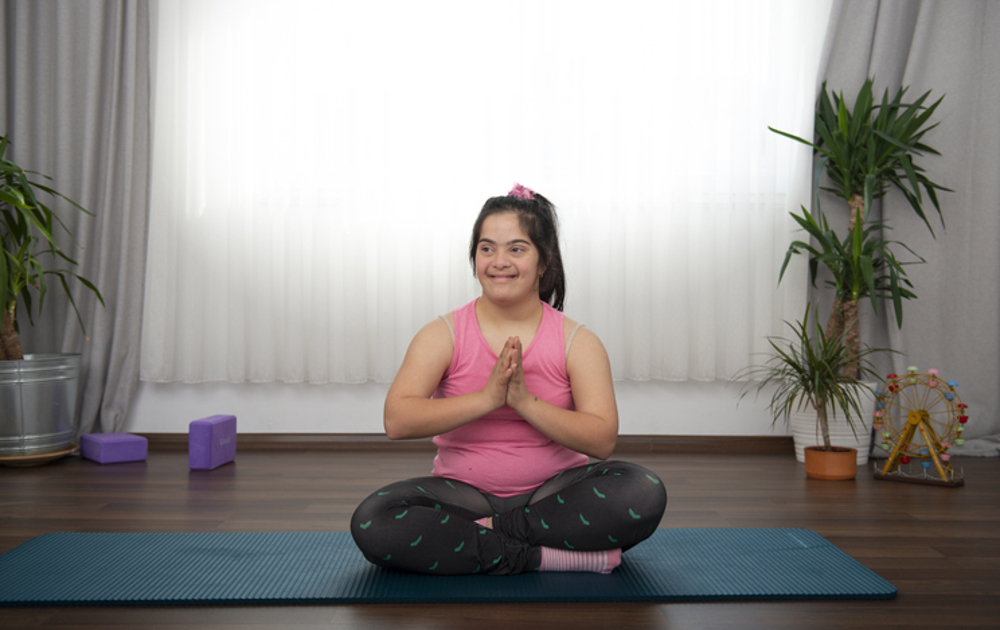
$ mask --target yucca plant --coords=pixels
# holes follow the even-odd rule
[[[786,322],[793,332],[791,339],[780,337],[767,337],[772,350],[765,363],[744,368],[734,379],[747,381],[740,398],[755,390],[757,394],[766,388],[774,387],[768,407],[772,415],[772,426],[781,420],[788,422],[793,411],[800,411],[810,406],[815,410],[825,450],[833,450],[828,421],[839,409],[856,436],[855,420],[860,420],[871,411],[862,409],[861,392],[867,387],[856,378],[845,374],[845,367],[851,363],[857,364],[859,375],[875,380],[879,377],[874,365],[865,357],[886,350],[866,347],[855,352],[846,345],[843,332],[832,337],[826,335],[818,319],[810,323],[810,305],[807,305],[803,319],[793,324]]]
[[[858,92],[853,109],[849,108],[842,93],[829,92],[823,83],[814,121],[815,141],[810,141],[786,132],[768,127],[774,132],[812,147],[818,156],[817,175],[825,170],[833,185],[820,187],[844,199],[849,207],[848,237],[839,240],[848,255],[843,263],[834,260],[836,249],[822,244],[816,249],[824,254],[810,260],[814,270],[816,262],[832,267],[856,264],[869,293],[851,290],[859,285],[851,282],[835,283],[837,291],[826,330],[827,337],[834,337],[848,325],[854,329],[847,335],[849,344],[859,337],[857,311],[858,300],[869,295],[877,312],[877,298],[884,296],[885,291],[874,291],[877,269],[868,265],[866,256],[858,257],[847,251],[858,238],[870,239],[868,224],[872,200],[881,197],[892,187],[899,190],[933,235],[934,231],[923,205],[929,199],[943,227],[944,223],[937,192],[950,190],[930,180],[922,167],[915,162],[915,157],[940,153],[923,142],[924,135],[938,125],[929,122],[943,97],[928,105],[930,90],[911,103],[902,102],[908,87],[901,87],[891,101],[887,89],[879,103],[874,102],[873,79],[867,79]],[[889,291],[896,313],[897,326],[902,324],[901,297],[916,297],[901,286]],[[805,215],[795,219],[815,237],[815,232],[832,233],[823,222],[813,222]],[[892,258],[882,258],[887,261],[890,282],[905,279],[905,274],[892,274]],[[807,251],[814,252],[793,243],[788,253]],[[855,226],[860,221],[864,226],[859,233]],[[886,229],[885,223],[870,226]],[[880,245],[881,255],[889,251]],[[806,228],[803,220],[814,225]]]
[[[64,290],[82,328],[84,324],[68,284],[70,278],[77,280],[94,293],[103,306],[103,298],[98,290],[91,282],[67,268],[77,266],[77,262],[68,256],[57,243],[54,236],[57,226],[72,238],[72,233],[58,216],[38,198],[41,193],[65,200],[74,208],[86,214],[91,214],[80,205],[48,186],[38,182],[37,178],[52,181],[48,176],[24,169],[4,157],[9,144],[8,135],[0,136],[0,244],[2,251],[0,258],[0,304],[3,308],[3,322],[0,331],[0,360],[22,360],[23,354],[18,334],[17,309],[19,300],[23,303],[30,322],[34,324],[34,315],[40,312],[47,289],[47,278],[56,277]],[[33,298],[33,293],[37,293],[37,303]]]
[[[928,124],[944,97],[925,107],[931,91],[925,93],[912,103],[904,103],[903,98],[909,87],[901,87],[891,102],[886,89],[880,103],[876,104],[873,95],[873,78],[864,82],[855,99],[853,110],[848,108],[842,93],[828,92],[823,83],[814,123],[815,142],[769,127],[771,131],[812,147],[821,157],[821,161],[834,186],[822,188],[836,194],[847,201],[852,210],[852,219],[861,214],[866,186],[870,185],[872,198],[882,197],[891,185],[901,191],[914,211],[924,222],[933,235],[933,228],[923,208],[925,193],[937,212],[940,222],[944,225],[936,190],[952,191],[927,179],[924,169],[914,162],[914,156],[940,153],[922,142],[923,136],[939,124]]]
[[[810,213],[805,207],[801,207],[801,215],[792,213],[792,217],[811,238],[807,241],[799,240],[793,241],[786,253],[778,278],[783,276],[793,255],[803,253],[808,254],[810,278],[815,287],[820,266],[829,270],[831,278],[827,282],[841,302],[838,314],[844,318],[843,324],[832,329],[827,325],[826,338],[842,338],[849,355],[860,355],[860,336],[857,324],[859,300],[869,298],[876,313],[879,300],[888,300],[893,304],[897,325],[901,326],[903,313],[902,300],[916,298],[906,272],[905,266],[925,261],[903,243],[887,240],[883,236],[890,228],[882,221],[870,220],[866,213],[842,239],[830,224],[818,205],[816,213]],[[911,253],[917,260],[904,262],[898,260],[891,249],[891,245],[902,247]],[[855,362],[847,362],[844,367],[846,377],[858,378],[859,367]],[[870,203],[866,203],[864,208],[870,208]]]

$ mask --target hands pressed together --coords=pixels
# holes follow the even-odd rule
[[[486,386],[483,391],[489,396],[497,409],[505,404],[515,410],[522,404],[531,399],[532,395],[528,392],[524,377],[522,358],[523,348],[518,336],[508,338],[491,372]]]

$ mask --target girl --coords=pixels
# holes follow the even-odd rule
[[[386,397],[384,425],[389,439],[432,437],[438,449],[431,476],[396,482],[374,493],[356,509],[351,526],[353,538],[368,560],[383,567],[433,574],[512,574],[527,571],[590,571],[609,574],[620,562],[621,552],[649,537],[658,526],[667,503],[662,481],[647,469],[625,462],[589,462],[609,458],[617,440],[618,418],[609,360],[597,335],[562,315],[565,285],[554,207],[546,198],[518,184],[505,196],[488,199],[474,225],[469,257],[483,292],[478,299],[426,325],[414,338]]]

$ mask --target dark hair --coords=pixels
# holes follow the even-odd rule
[[[540,194],[534,192],[534,199],[511,196],[492,197],[486,201],[474,225],[469,254],[474,271],[476,254],[483,224],[486,218],[492,215],[507,212],[517,213],[521,228],[529,237],[539,252],[539,261],[545,268],[539,282],[539,293],[542,300],[549,303],[558,310],[562,310],[565,297],[565,277],[558,237],[558,220],[554,205]]]

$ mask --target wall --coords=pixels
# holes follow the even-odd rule
[[[132,405],[124,431],[141,433],[186,433],[191,420],[221,413],[236,414],[240,431],[246,433],[382,433],[382,406],[388,385],[380,383],[349,385],[230,384],[222,383],[189,385],[142,382]],[[772,431],[765,396],[755,402],[752,394],[739,402],[739,386],[718,382],[646,382],[624,381],[616,383],[621,435],[786,435],[786,428],[779,425]]]

